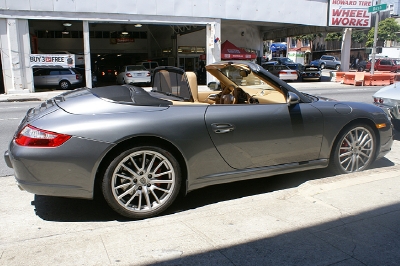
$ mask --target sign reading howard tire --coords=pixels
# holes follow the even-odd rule
[[[340,0],[330,0],[329,11],[329,21],[328,25],[336,27],[359,28],[366,28],[371,26],[371,13],[368,12],[368,8],[373,5],[373,0],[358,0],[354,1]]]

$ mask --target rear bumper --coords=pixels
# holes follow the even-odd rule
[[[6,163],[6,164],[9,168],[13,168],[10,157],[9,151],[7,151],[9,150],[5,151],[4,155],[4,159]]]

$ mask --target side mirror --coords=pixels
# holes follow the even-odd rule
[[[219,82],[209,82],[207,86],[209,89],[214,91],[221,90],[221,87]]]
[[[300,101],[300,99],[298,95],[294,93],[289,91],[288,93],[287,100],[287,104],[289,107],[293,105],[298,104]]]

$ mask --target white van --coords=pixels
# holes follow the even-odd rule
[[[154,61],[146,61],[138,63],[138,65],[141,65],[145,67],[146,69],[146,70],[150,71],[151,75],[153,75],[154,69],[158,67],[158,62]]]

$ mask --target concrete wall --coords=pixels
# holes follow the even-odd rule
[[[230,19],[252,21],[267,21],[271,22],[305,24],[309,25],[322,26],[326,26],[328,0],[282,0],[278,1],[274,0],[194,0],[128,0],[115,0],[111,1],[97,0],[42,0],[38,1],[26,0],[11,1],[7,0],[0,0],[0,17],[23,17],[28,18],[49,16],[49,12],[53,18],[63,18],[93,20],[112,20],[119,19],[129,21],[133,21],[137,20],[157,23],[163,21],[169,21],[174,20],[184,22],[189,22],[204,21],[204,19]]]

